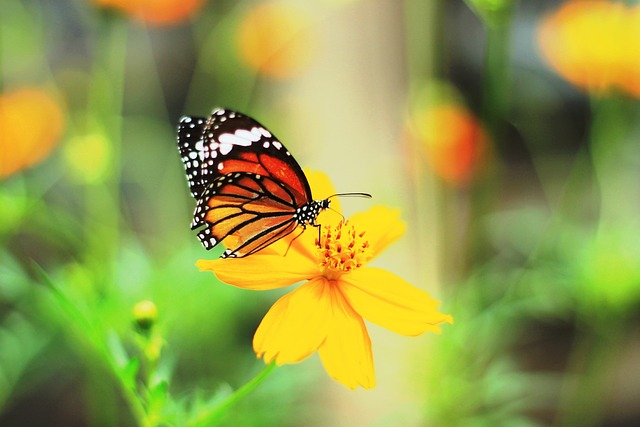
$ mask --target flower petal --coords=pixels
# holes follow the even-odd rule
[[[291,250],[286,256],[268,253],[266,254],[258,253],[245,258],[206,260],[198,260],[196,264],[202,271],[208,270],[213,272],[221,281],[241,288],[255,290],[268,290],[288,286],[314,276],[318,275],[317,261]]]
[[[305,169],[304,171],[312,190],[313,196],[316,200],[324,199],[332,195],[336,194],[336,191],[328,176],[322,172]],[[332,208],[341,212],[339,200],[333,198],[331,204]]]
[[[325,340],[318,349],[319,354],[326,371],[334,379],[351,389],[355,389],[359,386],[368,389],[375,387],[375,374],[370,339],[365,325],[361,316],[356,313],[336,287],[331,285],[331,319],[327,336]]]
[[[331,300],[329,295],[330,287],[327,281],[321,277],[308,282],[292,292],[280,298],[271,308],[263,319],[254,336],[253,346],[258,358],[263,357],[266,364],[275,360],[277,365],[299,362],[313,353],[323,341],[327,334],[331,311],[330,308]]]
[[[399,277],[383,269],[370,267],[364,267],[344,275],[339,279],[342,285],[340,288],[356,312],[372,322],[402,335],[415,336],[427,331],[440,332],[438,324],[445,322],[453,323],[452,317],[441,313],[436,310],[438,302],[430,297],[428,293],[415,287]]]
[[[356,214],[349,218],[349,222],[355,226],[358,231],[366,231],[365,237],[372,249],[374,258],[388,246],[404,234],[406,230],[406,224],[400,218],[399,209],[391,209],[382,205],[377,205],[364,212]]]

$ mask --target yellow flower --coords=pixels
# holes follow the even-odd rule
[[[627,6],[621,2],[589,1],[568,1],[542,21],[538,33],[538,41],[544,58],[559,74],[574,85],[599,94],[605,94],[613,90],[622,90],[633,96],[640,96],[640,62],[637,53],[640,48],[640,6]]]
[[[0,178],[4,178],[23,169],[33,166],[48,156],[58,142],[64,128],[65,120],[63,110],[57,101],[44,91],[34,88],[22,88],[0,94],[0,154]]]
[[[214,272],[222,281],[244,289],[265,290],[288,286],[303,281],[302,285],[278,300],[267,313],[255,333],[253,344],[256,355],[267,363],[274,361],[279,365],[299,362],[317,351],[327,372],[331,377],[353,390],[357,387],[374,388],[375,380],[371,344],[364,319],[403,335],[414,336],[428,331],[439,332],[439,324],[452,321],[451,316],[440,313],[436,308],[438,303],[425,292],[386,270],[365,265],[404,233],[405,225],[400,219],[397,211],[381,206],[376,206],[343,222],[339,214],[330,211],[322,212],[320,219],[322,235],[319,242],[317,231],[311,228],[292,241],[293,237],[283,239],[263,250],[246,258],[217,260],[199,260],[196,265],[201,269]],[[314,194],[322,198],[335,193],[326,176],[319,173],[308,173]],[[334,199],[331,206],[339,210],[338,202]]]
[[[100,6],[114,8],[138,20],[151,25],[172,25],[179,24],[187,20],[197,13],[203,5],[204,0],[91,0],[96,4]]]

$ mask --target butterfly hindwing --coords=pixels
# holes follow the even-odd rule
[[[293,195],[289,190],[271,178],[250,173],[238,173],[218,177],[207,190],[208,202],[204,209],[205,229],[199,232],[198,236],[205,247],[212,247],[223,239],[229,248],[222,257],[235,257],[246,256],[265,247],[293,231],[297,225],[294,215],[296,211]]]

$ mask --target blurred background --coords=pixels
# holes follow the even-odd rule
[[[640,424],[640,119],[640,8],[635,1],[395,0],[1,0],[0,15],[0,426],[95,426],[235,425],[242,426],[634,426]],[[225,285],[194,267],[199,258],[216,258],[223,248],[206,252],[189,229],[193,206],[175,141],[175,128],[181,114],[207,116],[216,105],[236,109],[257,118],[284,142],[303,167],[327,172],[339,192],[362,191],[374,194],[373,203],[400,208],[409,233],[375,262],[432,294],[456,320],[440,334],[407,339],[370,324],[378,387],[369,391],[351,391],[327,377],[317,356],[280,368],[240,403],[209,418],[230,393],[254,377],[264,366],[251,349],[252,336],[263,315],[282,292],[252,292]],[[370,207],[369,201],[342,202],[347,215]]]

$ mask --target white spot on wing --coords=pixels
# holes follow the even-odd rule
[[[221,144],[221,145],[225,144],[245,146],[250,146],[252,141],[239,136],[238,136],[236,131],[236,134],[225,133],[219,136],[218,140]]]
[[[236,130],[235,135],[239,137],[249,141],[254,142],[258,141],[261,137],[261,135],[257,135],[253,132],[245,129],[240,129]]]
[[[259,130],[262,134],[265,137],[270,138],[272,135],[268,130],[263,128],[259,128]]]

